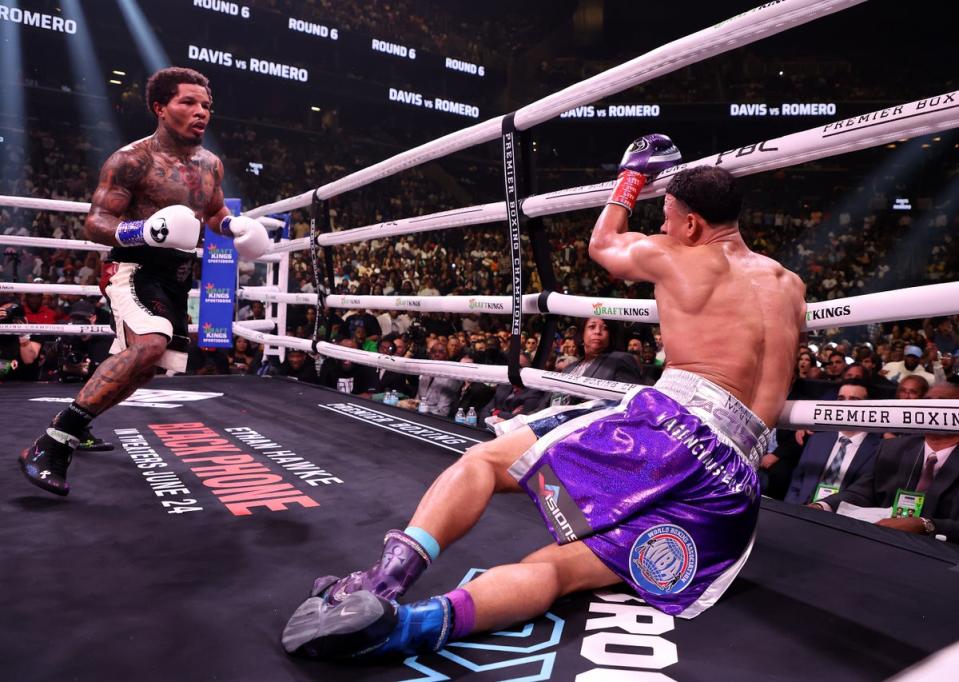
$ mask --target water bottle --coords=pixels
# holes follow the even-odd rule
[[[430,411],[428,403],[425,399],[421,399],[418,406],[418,412],[421,414],[426,414]]]
[[[454,419],[455,423],[461,424],[465,424],[467,419],[465,415],[462,407],[457,409]]]
[[[399,401],[397,393],[395,390],[389,390],[386,396],[385,404],[393,406],[397,405]]]
[[[471,406],[468,411],[466,417],[466,425],[475,427],[477,424],[477,414],[475,408]]]

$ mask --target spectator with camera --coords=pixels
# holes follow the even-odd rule
[[[56,339],[53,351],[47,358],[47,371],[49,377],[63,383],[83,383],[93,374],[98,366],[108,357],[112,341],[111,337],[104,335],[83,334],[81,335],[62,335]],[[79,300],[69,309],[67,325],[97,325],[97,312],[95,306],[85,300]]]
[[[42,347],[40,343],[31,339],[30,335],[0,334],[0,381],[36,381],[39,377],[40,365],[38,361]],[[0,325],[17,324],[26,324],[25,309],[15,300],[0,304]]]

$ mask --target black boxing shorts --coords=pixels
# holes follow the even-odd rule
[[[105,263],[101,289],[108,298],[114,318],[116,338],[109,352],[118,353],[127,348],[124,327],[137,335],[160,334],[168,339],[167,349],[157,364],[164,369],[176,372],[186,372],[189,342],[187,306],[189,291],[192,281],[193,261],[181,263],[174,273],[165,268],[161,270],[139,263]]]

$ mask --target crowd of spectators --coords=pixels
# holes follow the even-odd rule
[[[957,280],[959,255],[953,245],[957,217],[953,203],[921,199],[919,217],[882,209],[890,198],[871,186],[857,206],[833,203],[834,210],[783,197],[774,179],[753,186],[741,224],[750,244],[798,272],[807,284],[809,301],[828,300],[904,286]],[[815,335],[798,351],[794,398],[858,399],[860,384],[869,397],[921,398],[940,394],[958,379],[957,317],[830,330]],[[508,294],[510,287],[508,243],[501,226],[476,227],[368,241],[334,248],[334,293],[402,295]],[[507,386],[403,375],[332,358],[318,364],[304,352],[290,351],[283,360],[261,357],[261,349],[239,337],[231,350],[192,347],[188,371],[200,374],[260,374],[286,376],[377,399],[396,394],[400,405],[450,418],[472,407],[483,425],[552,405],[558,397]],[[332,312],[318,321],[342,346],[398,356],[502,365],[509,342],[505,316],[434,314],[375,310]],[[229,173],[257,204],[343,174],[371,160],[360,147],[337,146],[334,134],[327,139],[330,151],[321,162],[312,160],[286,138],[251,126],[232,125],[219,137]],[[542,339],[542,319],[530,316],[523,332],[521,363],[527,366],[543,343],[549,346],[547,369],[652,385],[666,359],[661,337],[649,326],[607,330],[603,348],[591,350],[589,325],[563,319],[558,335]],[[68,132],[34,128],[23,145],[0,146],[0,193],[88,201],[96,178],[86,165],[91,143]],[[440,183],[426,169],[407,172],[331,203],[331,220],[336,230],[462,206],[462,188]],[[761,468],[766,494],[805,504],[830,505],[810,497],[811,480],[835,482],[849,472],[867,471],[871,460],[837,469],[836,453],[846,439],[780,431]],[[107,353],[98,337],[7,338],[3,342],[2,379],[83,380]],[[545,220],[553,265],[564,292],[634,299],[653,296],[648,284],[613,281],[587,257],[590,216],[571,214]],[[4,251],[3,280],[89,285],[98,283],[101,257],[96,251],[8,247]],[[14,313],[30,323],[102,323],[109,320],[100,297],[28,294],[4,303],[0,324],[14,321]],[[82,239],[81,214],[0,208],[0,234]],[[291,256],[291,291],[317,291],[307,251]],[[306,306],[290,308],[289,334],[309,338],[317,325],[316,310]],[[245,151],[254,143],[270,161],[274,176],[270,182],[247,172]],[[655,230],[662,217],[654,201],[638,206],[636,221]],[[304,237],[310,229],[305,211],[291,213],[291,238]],[[541,289],[530,254],[525,256],[525,291]],[[266,315],[263,304],[242,302],[238,318],[255,319]],[[858,452],[867,440],[851,433],[844,452]],[[240,281],[261,283],[261,273],[245,265]],[[884,451],[870,436],[867,450],[881,457]]]

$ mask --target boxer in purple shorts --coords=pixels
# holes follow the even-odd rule
[[[617,405],[610,407],[608,401],[596,401],[595,409],[570,411],[578,417],[556,425],[557,415],[531,415],[527,426],[541,438],[508,471],[533,499],[559,545],[580,540],[607,566],[652,605],[672,615],[691,617],[716,602],[749,555],[759,504],[758,483],[755,468],[769,438],[763,423],[737,400],[710,381],[683,370],[667,369],[654,388],[635,388]],[[633,445],[642,442],[642,451]]]
[[[795,350],[805,314],[804,287],[798,277],[770,259],[749,250],[738,228],[742,197],[734,178],[719,166],[681,167],[679,152],[667,136],[651,135],[635,140],[625,153],[612,195],[593,228],[588,253],[616,279],[654,282],[667,365],[657,386],[633,388],[620,403],[602,401],[548,410],[504,423],[502,436],[472,448],[437,478],[420,502],[406,530],[388,532],[379,562],[342,578],[326,576],[316,579],[311,596],[296,609],[281,639],[287,652],[323,658],[349,658],[433,651],[472,632],[498,629],[539,616],[564,594],[626,582],[648,603],[670,614],[691,618],[716,602],[744,564],[752,545],[759,500],[755,470],[771,425],[776,424],[792,380]],[[532,497],[556,540],[516,563],[493,567],[460,589],[407,605],[397,601],[436,558],[475,525],[495,493],[526,492]],[[668,175],[661,235],[628,232],[628,218],[648,175]]]

